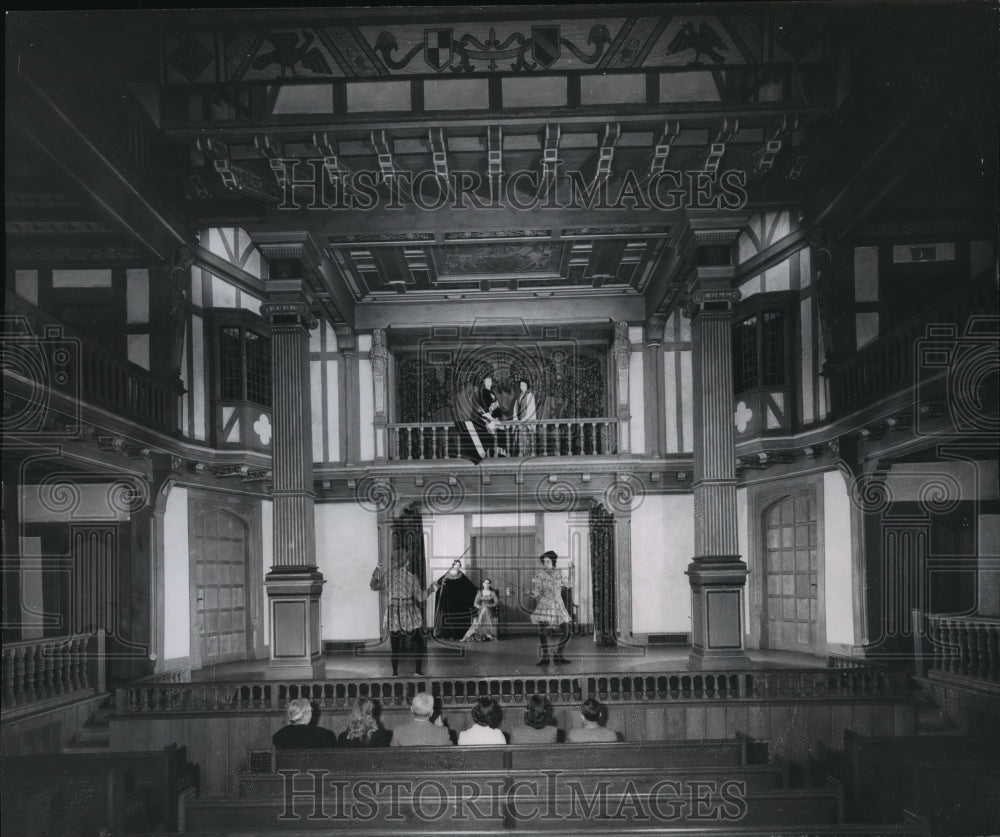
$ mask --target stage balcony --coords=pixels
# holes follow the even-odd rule
[[[576,457],[614,456],[618,453],[618,420],[610,418],[564,419],[528,421],[497,430],[495,458]],[[464,455],[462,433],[455,422],[437,422],[433,423],[396,423],[387,425],[388,437],[388,460],[393,461],[437,461],[461,459]]]

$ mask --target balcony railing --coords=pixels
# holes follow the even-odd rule
[[[901,391],[915,383],[915,370],[914,359],[919,347],[919,341],[926,336],[928,326],[954,324],[957,328],[956,335],[960,338],[965,324],[973,314],[992,315],[996,313],[996,290],[992,279],[971,282],[949,297],[938,301],[930,307],[879,338],[833,368],[830,379],[832,404],[838,415],[845,415],[884,399],[888,395]]]
[[[50,380],[43,376],[42,383],[84,405],[94,405],[134,420],[152,429],[169,433],[177,430],[177,390],[168,383],[155,377],[148,371],[92,340],[73,331],[58,320],[15,295],[6,294],[7,315],[23,317],[30,324],[31,334],[4,338],[20,343],[35,353],[39,372],[45,377],[47,370],[53,373]],[[38,381],[32,380],[31,384],[37,386]]]
[[[605,418],[587,419],[554,419],[523,422],[499,429],[497,433],[497,449],[500,456],[514,458],[545,456],[550,457],[615,455],[618,450],[618,423],[616,419]],[[434,460],[458,459],[462,457],[462,435],[455,423],[400,423],[387,425],[389,459],[395,461]]]
[[[91,633],[5,643],[2,652],[2,675],[3,679],[2,706],[6,718],[12,712],[17,714],[58,704],[66,700],[104,692],[105,685],[105,638],[103,629]]]
[[[928,632],[931,646],[930,670],[950,675],[956,675],[1000,684],[1000,618],[935,616],[927,617]]]
[[[428,678],[423,681],[402,682],[398,679],[363,679],[312,681],[157,683],[144,682],[115,689],[116,715],[146,716],[172,713],[227,714],[283,710],[291,699],[304,697],[317,702],[323,711],[348,711],[360,696],[378,700],[383,707],[407,707],[417,691],[427,691],[445,706],[469,706],[482,697],[490,697],[505,705],[522,706],[527,695],[546,694],[553,703],[576,704],[589,696],[610,703],[683,702],[751,702],[826,701],[834,699],[898,700],[907,697],[907,672],[870,666],[841,670],[817,669],[697,672],[678,671],[653,674],[614,673],[597,675],[518,677]]]

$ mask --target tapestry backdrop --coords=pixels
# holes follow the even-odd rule
[[[609,416],[606,350],[564,344],[553,346],[535,345],[525,348],[518,346],[487,346],[426,348],[395,353],[395,421],[403,423],[438,422],[468,419],[484,377],[490,375],[505,416],[509,416],[518,392],[518,381],[522,376],[528,380],[535,398],[538,419],[598,418]]]

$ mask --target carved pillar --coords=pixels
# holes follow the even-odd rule
[[[692,647],[688,668],[700,669],[725,668],[749,664],[744,642],[746,564],[740,560],[737,527],[731,332],[732,309],[741,294],[729,287],[734,270],[733,245],[738,231],[714,231],[703,237],[695,232],[698,243],[693,281],[689,285],[691,304],[685,313],[692,318],[692,346],[694,381],[694,487],[695,555],[687,571],[692,593]]]
[[[345,465],[350,466],[360,461],[360,428],[359,391],[359,376],[356,335],[348,327],[339,326],[335,328],[339,350],[343,358],[340,395],[341,419],[345,456]]]
[[[664,316],[654,315],[647,320],[645,330],[645,361],[644,365],[646,384],[646,392],[645,407],[647,419],[646,426],[646,444],[648,453],[653,457],[659,457],[665,449],[665,403],[662,341],[666,322]]]
[[[316,325],[303,286],[292,288],[287,280],[281,283],[281,291],[260,309],[271,325],[271,343],[273,402],[273,546],[274,564],[265,579],[270,619],[269,668],[283,676],[320,677],[324,674],[320,629],[320,598],[324,581],[316,565],[312,438],[309,363],[309,330]]]
[[[631,347],[628,332],[628,323],[618,321],[615,325],[615,335],[612,351],[615,363],[617,390],[617,415],[619,430],[619,454],[627,454],[631,453],[630,439],[629,374]]]
[[[375,437],[375,460],[380,463],[387,461],[387,414],[388,392],[388,354],[386,346],[386,337],[384,329],[373,329],[372,336],[371,360],[373,373],[374,401],[374,414],[373,421]]]

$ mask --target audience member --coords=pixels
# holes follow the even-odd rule
[[[442,746],[451,744],[450,732],[443,724],[439,716],[434,722],[430,721],[434,713],[434,698],[425,692],[419,692],[411,701],[412,720],[397,727],[392,731],[391,746]]]
[[[553,744],[557,742],[560,731],[556,725],[553,706],[545,696],[536,694],[529,699],[524,716],[524,723],[514,728],[511,732],[511,744]]]
[[[604,705],[593,699],[587,699],[581,706],[582,727],[568,730],[567,741],[571,743],[595,743],[614,742],[619,739],[616,732],[603,726],[607,719],[607,711]]]
[[[337,746],[337,738],[334,733],[313,723],[314,711],[309,699],[299,698],[289,702],[286,713],[287,725],[278,730],[272,737],[273,746],[278,749],[302,749],[332,747]]]
[[[352,713],[345,730],[339,735],[337,740],[338,746],[347,747],[382,747],[389,746],[392,735],[392,731],[385,728],[380,724],[378,716],[378,705],[372,700],[368,698],[359,698],[352,709]]]
[[[483,745],[506,744],[506,739],[502,731],[498,728],[501,718],[501,710],[496,701],[489,698],[483,697],[478,699],[471,711],[472,726],[458,734],[458,745]]]

